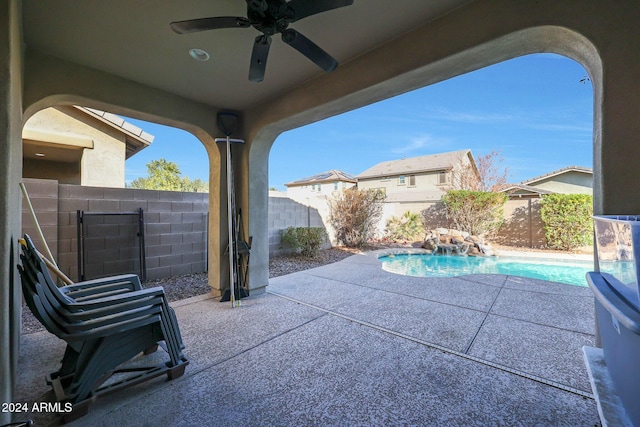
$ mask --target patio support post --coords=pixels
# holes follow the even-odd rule
[[[640,73],[640,60],[638,56],[640,45],[637,35],[629,28],[627,37],[621,34],[612,42],[600,47],[603,69],[601,81],[594,81],[594,188],[594,214],[640,214],[640,199],[639,194],[640,170],[637,159],[640,158],[640,122],[637,118],[637,114],[640,109],[640,91],[629,89],[637,86]]]
[[[253,237],[251,252],[251,261],[249,265],[249,285],[252,295],[264,292],[269,281],[269,220],[268,216],[269,208],[269,193],[268,184],[269,180],[268,165],[270,148],[275,136],[261,136],[272,143],[256,143],[257,137],[249,138],[243,150],[242,162],[243,175],[247,182],[247,191],[243,196],[243,213],[246,205],[249,213],[245,217],[248,222],[248,235]]]
[[[209,223],[208,242],[208,281],[213,296],[218,297],[222,295],[222,290],[228,286],[229,276],[229,269],[228,262],[223,261],[224,253],[228,239],[221,237],[227,234],[227,215],[225,206],[227,196],[226,191],[226,173],[221,161],[224,153],[224,146],[215,143],[214,138],[210,136],[205,139],[201,139],[207,151],[209,159],[209,214],[208,219]]]
[[[640,41],[637,36],[637,27],[630,25],[619,25],[614,32],[608,31],[609,42],[600,44],[599,51],[603,70],[600,75],[591,76],[594,88],[594,211],[595,215],[608,214],[640,214],[640,199],[639,195],[640,171],[637,160],[640,156],[640,123],[637,119],[637,113],[640,109],[640,91],[629,89],[637,86],[640,73],[640,60],[638,56],[640,49]],[[599,330],[596,326],[596,346],[601,347]]]
[[[21,4],[18,0],[0,1],[0,184],[1,188],[0,193],[0,403],[12,401],[15,386],[20,333],[21,293],[16,266],[17,258],[17,241],[21,227],[21,201],[19,185],[22,173],[22,142],[21,138],[22,120],[22,65],[21,42]],[[0,424],[10,423],[11,414],[0,411]]]

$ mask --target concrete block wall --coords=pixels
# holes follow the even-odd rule
[[[24,180],[41,225],[46,225],[45,237],[50,246],[55,246],[54,256],[61,270],[74,281],[78,281],[77,230],[77,211],[94,212],[136,212],[140,207],[144,210],[147,280],[206,271],[207,261],[208,193],[188,193],[116,188],[87,187],[64,184],[46,180]],[[99,277],[126,272],[139,273],[136,249],[124,237],[129,236],[137,230],[137,224],[131,223],[133,217],[101,217],[101,223],[92,226],[91,255],[85,270],[87,277]],[[33,227],[29,228],[29,214],[24,207],[23,214],[24,231],[32,235],[36,234]],[[55,218],[57,225],[50,224]]]
[[[27,193],[36,214],[37,220],[44,235],[47,244],[55,258],[59,250],[58,240],[58,185],[57,181],[31,179],[23,179]],[[46,253],[42,240],[39,236],[33,215],[29,211],[27,202],[23,199],[22,208],[22,226],[23,234],[28,234],[34,242],[36,246],[42,253]]]
[[[289,227],[325,227],[322,219],[317,209],[301,204],[286,197],[276,196],[269,196],[269,202],[268,215],[269,257],[285,254],[291,251],[287,248],[282,246],[280,236],[280,231]]]
[[[78,281],[77,228],[77,210],[87,213],[106,212],[135,212],[142,207],[144,216],[147,280],[207,271],[207,255],[208,193],[188,193],[117,188],[106,188],[61,184],[54,180],[24,179],[26,187],[49,246],[61,270],[74,281]],[[91,224],[85,240],[88,249],[85,261],[85,279],[125,273],[139,273],[137,240],[131,238],[137,231],[137,216],[90,216],[85,217]],[[289,249],[281,246],[280,230],[290,227],[325,227],[319,210],[294,201],[284,196],[270,196],[268,217],[269,231],[269,256],[275,256],[287,253]],[[40,250],[44,251],[31,216],[24,202],[23,207],[23,231],[31,236]]]

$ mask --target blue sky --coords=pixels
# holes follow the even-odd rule
[[[516,183],[554,170],[573,165],[592,167],[593,103],[593,90],[590,82],[580,83],[587,73],[582,66],[567,58],[550,54],[537,54],[511,60],[451,79],[356,110],[281,134],[274,143],[269,160],[269,186],[284,190],[285,183],[336,168],[355,176],[379,162],[469,148],[476,157],[499,149],[505,167],[509,168],[509,182]],[[208,180],[208,159],[204,149],[197,139],[186,132],[150,123],[127,119],[156,137],[152,145],[126,161],[126,181],[146,175],[146,163],[154,159],[165,158],[178,164],[184,176]]]

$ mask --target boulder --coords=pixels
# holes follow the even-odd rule
[[[448,229],[440,227],[435,229],[427,231],[421,247],[433,252],[439,252],[445,254],[449,253],[453,254],[475,256],[494,256],[495,252],[488,243],[486,243],[483,235],[479,236],[474,236],[466,232],[454,229]]]
[[[438,240],[434,238],[427,238],[423,243],[421,247],[428,250],[432,251],[436,251],[438,247]]]

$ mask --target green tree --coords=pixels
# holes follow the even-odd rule
[[[569,250],[592,243],[593,231],[593,199],[591,195],[579,194],[552,194],[543,196],[540,213],[548,247],[554,249]]]
[[[496,232],[502,224],[503,220],[503,209],[508,197],[505,193],[499,193],[479,191],[463,190],[450,190],[443,197],[443,202],[445,206],[447,216],[459,230],[468,232],[473,235],[492,234]]]
[[[199,179],[191,180],[187,177],[182,177],[180,169],[176,163],[170,162],[163,158],[157,160],[153,160],[146,165],[147,167],[148,176],[134,179],[129,186],[131,188],[157,190],[195,192],[208,192],[208,183]]]
[[[393,241],[411,241],[423,236],[424,230],[421,218],[419,214],[413,213],[410,211],[406,211],[402,217],[393,217],[388,220],[386,226],[386,236]]]
[[[209,191],[209,186],[208,182],[203,181],[198,178],[191,180],[187,177],[183,177],[182,180],[182,191],[189,192],[198,192],[205,193]]]

